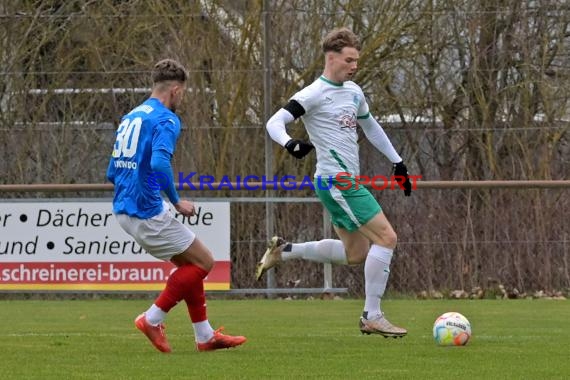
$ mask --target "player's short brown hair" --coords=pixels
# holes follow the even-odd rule
[[[361,46],[360,40],[357,35],[348,28],[342,27],[333,30],[326,35],[322,43],[322,48],[324,53],[331,51],[335,52],[340,53],[344,47],[351,47],[356,49],[360,52]]]
[[[175,60],[171,59],[163,59],[156,63],[152,71],[151,77],[153,85],[163,82],[170,81],[177,81],[183,83],[187,81],[188,77],[188,73],[182,64]]]

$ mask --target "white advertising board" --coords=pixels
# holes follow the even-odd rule
[[[161,290],[174,266],[156,259],[139,246],[118,224],[113,214],[111,201],[81,202],[68,202],[50,199],[39,202],[35,200],[12,202],[0,202],[0,290],[52,289],[83,290]],[[176,218],[189,227],[214,255],[216,266],[205,281],[205,288],[210,290],[229,289],[230,269],[230,204],[226,202],[196,202],[196,215],[189,218],[176,213]]]

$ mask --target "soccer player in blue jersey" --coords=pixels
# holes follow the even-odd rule
[[[150,254],[159,259],[172,262],[177,268],[168,279],[165,288],[148,310],[135,318],[135,325],[160,352],[172,352],[165,334],[163,322],[168,312],[182,299],[186,303],[195,334],[196,347],[199,352],[238,346],[246,341],[246,337],[221,334],[222,328],[214,330],[207,319],[203,280],[214,266],[213,255],[190,229],[174,218],[161,195],[162,189],[178,213],[187,216],[195,215],[193,202],[180,199],[174,183],[171,162],[180,132],[180,119],[174,112],[180,106],[186,91],[187,71],[178,61],[166,59],[157,62],[152,71],[152,91],[150,98],[123,117],[116,133],[116,139],[106,176],[114,185],[113,211],[120,225],[142,247]]]

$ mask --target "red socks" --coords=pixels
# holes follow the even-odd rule
[[[171,275],[167,281],[165,289],[161,293],[155,302],[158,307],[166,312],[170,311],[177,303],[183,299],[186,302],[191,319],[193,323],[200,322],[207,319],[206,312],[206,306],[203,279],[207,276],[208,272],[198,266],[191,264],[187,264],[177,268]]]
[[[208,272],[201,268],[196,266],[192,266],[194,269],[194,276],[199,278],[191,288],[190,291],[185,294],[184,299],[187,305],[188,311],[190,315],[192,323],[201,322],[207,320],[206,305],[206,301],[204,289],[203,279],[207,276]]]

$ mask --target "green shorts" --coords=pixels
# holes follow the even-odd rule
[[[357,189],[354,178],[345,178],[342,182],[338,182],[335,178],[322,177],[318,177],[313,180],[316,193],[320,200],[328,211],[331,216],[333,225],[347,230],[351,232],[355,231],[368,222],[375,216],[383,210],[368,189],[361,185]],[[346,185],[351,180],[351,186]]]

